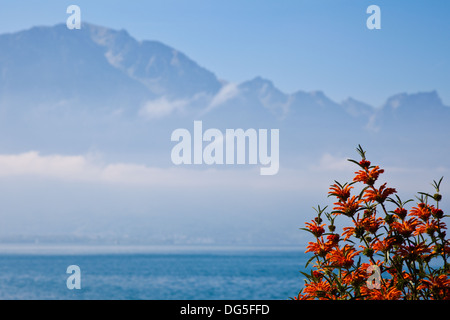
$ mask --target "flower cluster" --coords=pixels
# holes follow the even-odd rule
[[[376,182],[384,171],[367,160],[363,149],[359,146],[357,150],[361,157],[361,161],[349,160],[359,167],[352,182],[343,184],[336,182],[330,187],[329,196],[335,198],[333,210],[329,212],[319,206],[316,210],[318,215],[302,229],[312,234],[316,240],[308,243],[306,253],[313,253],[306,265],[314,263],[309,273],[302,272],[306,278],[304,287],[295,298],[299,300],[354,299],[385,299],[394,300],[399,299],[450,300],[450,265],[448,261],[450,250],[450,242],[446,237],[446,225],[443,220],[446,216],[439,206],[442,197],[439,190],[442,178],[438,182],[434,181],[435,194],[431,194],[420,192],[415,205],[407,209],[406,205],[414,200],[402,202],[395,189],[387,187],[385,183],[376,188]],[[337,232],[337,225],[334,221],[338,218],[345,220],[341,232]],[[351,195],[357,185],[362,186],[358,193]],[[379,272],[378,279],[372,270],[374,265]],[[324,224],[323,216],[329,222]]]

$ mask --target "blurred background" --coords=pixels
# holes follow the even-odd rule
[[[369,30],[366,26],[368,1],[243,1],[170,0],[166,1],[0,1],[0,241],[3,246],[18,244],[149,245],[306,246],[308,236],[299,230],[315,213],[312,207],[329,205],[328,188],[334,181],[349,182],[357,168],[346,160],[358,158],[355,148],[361,143],[372,163],[386,169],[379,181],[397,189],[402,199],[413,198],[417,191],[433,192],[430,182],[444,176],[442,188],[444,212],[448,207],[450,157],[450,76],[448,3],[440,1],[375,1],[381,10],[381,30]],[[280,170],[276,176],[259,176],[259,165],[205,165],[175,166],[171,161],[171,133],[178,128],[193,130],[193,120],[203,120],[203,128],[280,129]],[[73,3],[81,8],[81,29],[68,30],[66,9]]]

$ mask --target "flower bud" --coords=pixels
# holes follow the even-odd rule
[[[405,218],[407,214],[407,210],[403,208],[396,208],[394,211],[394,212],[401,220],[405,220],[403,219]]]
[[[387,214],[384,220],[385,220],[386,223],[390,225],[393,221],[394,223],[394,219],[393,215],[391,215]]]
[[[395,245],[400,245],[404,243],[404,238],[400,235],[397,235],[393,236],[393,238],[394,240],[392,244]]]
[[[371,216],[372,214],[371,210],[366,210],[368,209],[364,210],[364,218],[367,218]]]
[[[363,254],[368,257],[372,257],[374,252],[374,249],[370,248],[365,248],[364,247]]]
[[[316,292],[316,296],[319,298],[323,298],[326,297],[327,293],[325,291],[321,290],[317,290]]]
[[[359,226],[357,227],[355,227],[354,232],[356,238],[361,238],[363,236],[364,232],[365,231],[363,227]]]
[[[426,232],[429,236],[433,238],[434,237],[435,229],[433,228],[426,228]]]
[[[314,270],[313,272],[312,270],[312,275],[314,278],[319,280],[323,278],[323,274],[318,271]]]
[[[442,218],[444,214],[442,210],[440,209],[432,208],[432,214],[434,218],[438,218],[438,219]]]
[[[438,254],[442,252],[443,246],[441,244],[437,243],[434,248],[434,253],[437,253]]]
[[[371,162],[367,160],[363,159],[359,162],[359,163],[362,168],[366,168],[366,169],[370,167]]]

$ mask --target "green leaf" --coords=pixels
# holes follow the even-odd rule
[[[442,176],[439,181],[440,182],[436,182],[434,179],[433,182],[431,185],[436,189],[436,192],[439,192],[441,181],[442,183],[443,177],[444,176]]]
[[[386,200],[393,203],[398,207],[401,207],[401,201],[398,202],[393,199],[390,197],[389,196]],[[392,211],[391,211],[389,212],[394,212]]]
[[[356,161],[352,159],[347,159],[347,160],[356,164],[360,167],[362,167],[359,162]]]
[[[306,228],[298,228],[301,230],[307,231],[308,232],[312,234],[314,233],[310,230]]]
[[[418,192],[419,194],[424,195],[429,197],[433,197],[429,194],[424,192]]]
[[[366,153],[363,149],[360,144],[358,144],[358,148],[356,149],[359,154],[362,158],[363,159],[365,159],[365,153]]]
[[[311,263],[311,262],[315,257],[316,259],[316,256],[312,256],[307,262],[305,266],[305,268],[308,267],[309,263]]]
[[[362,199],[363,194],[365,191],[366,190],[370,187],[369,186],[365,186],[367,187],[364,187],[361,191],[359,195],[359,199]]]
[[[301,271],[299,272],[304,275],[308,280],[311,280],[312,278],[313,277],[309,274]]]

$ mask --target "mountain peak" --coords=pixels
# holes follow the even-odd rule
[[[341,105],[342,105],[345,110],[351,115],[355,117],[364,116],[369,116],[374,112],[374,108],[368,104],[365,103],[357,100],[349,96],[346,100],[342,101]]]
[[[241,84],[241,86],[246,87],[250,87],[256,89],[260,89],[263,87],[267,87],[275,89],[275,87],[272,81],[264,78],[260,76],[256,76],[256,77]]]
[[[61,92],[51,93],[55,100],[64,100],[80,101],[80,96],[87,98],[94,93],[108,95],[118,94],[122,97],[132,94],[139,96],[138,100],[144,100],[157,96],[164,96],[175,99],[191,97],[197,94],[204,93],[214,95],[223,86],[213,73],[200,66],[181,52],[158,41],[138,41],[128,34],[126,30],[116,30],[84,22],[80,30],[69,30],[64,23],[51,26],[41,26],[18,32],[0,36],[0,73],[2,77],[0,84],[0,91],[12,93],[17,89],[40,95],[52,86]],[[67,86],[57,85],[65,82]],[[34,97],[39,102],[41,97]],[[107,97],[99,99],[107,101]]]
[[[247,91],[257,93],[261,97],[268,97],[285,100],[287,96],[284,93],[274,86],[273,82],[267,79],[258,76],[250,80],[245,82],[239,85],[240,89]]]
[[[410,94],[406,93],[402,93],[394,95],[388,98],[386,102],[383,107],[385,109],[389,109],[394,110],[404,108],[421,108],[425,106],[432,108],[439,108],[444,106],[440,97],[436,90],[427,92],[421,92]]]

